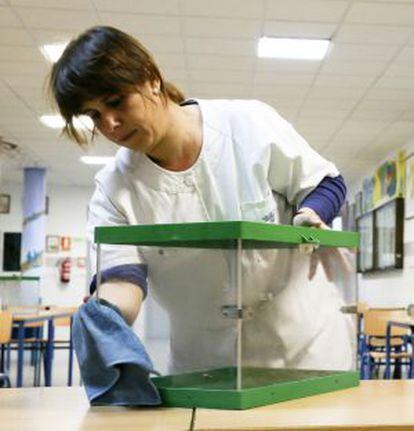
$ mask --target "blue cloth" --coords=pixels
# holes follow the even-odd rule
[[[86,303],[82,305],[73,318],[73,342],[87,396],[92,405],[154,406],[161,404],[161,399],[157,390],[149,377],[153,369],[152,362],[140,340],[128,325],[122,316],[118,308],[104,300],[92,298]]]
[[[330,177],[325,177],[311,193],[305,197],[303,201],[300,203],[299,208],[306,207],[313,209],[328,226],[337,215],[345,199],[347,190],[343,177],[340,175],[334,178]]]
[[[147,286],[147,264],[126,264],[112,267],[105,270],[101,271],[101,283],[106,281],[115,279],[120,280],[127,281],[138,286],[142,289],[144,298],[147,296],[148,287]],[[91,295],[95,292],[96,288],[96,274],[95,274],[90,284],[89,289]]]

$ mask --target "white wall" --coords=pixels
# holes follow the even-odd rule
[[[47,194],[49,198],[49,211],[46,224],[46,235],[70,236],[72,241],[71,251],[55,253],[45,253],[45,266],[40,289],[40,293],[43,304],[70,305],[80,304],[86,289],[86,279],[85,268],[79,267],[83,263],[77,258],[86,258],[86,251],[85,232],[87,204],[93,189],[88,187],[72,187],[52,185],[47,187]],[[22,232],[22,184],[6,183],[4,177],[1,186],[1,193],[11,194],[11,214],[0,214],[0,235],[4,232]],[[64,257],[72,257],[71,281],[66,284],[59,282],[58,261]],[[3,250],[0,250],[0,268],[2,268]],[[0,249],[2,246],[2,241],[0,241]]]
[[[358,281],[359,299],[374,307],[393,307],[406,306],[414,302],[414,219],[404,220],[404,261],[402,270],[381,271],[381,272],[364,275],[358,275]],[[356,191],[361,189],[362,178],[360,183],[351,185],[349,197],[351,201],[355,195]],[[401,149],[405,150],[407,154],[414,152],[414,139],[412,139]],[[372,172],[381,165],[379,163],[372,167]],[[391,154],[396,155],[397,150]]]

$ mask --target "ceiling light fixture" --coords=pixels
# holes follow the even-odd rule
[[[65,125],[65,120],[58,114],[48,114],[40,116],[40,121],[45,125],[50,128],[55,129],[62,129]],[[78,130],[85,130],[92,131],[94,127],[94,123],[90,117],[85,115],[81,115],[77,117],[74,117],[73,121],[74,127]]]
[[[45,44],[40,47],[40,50],[45,58],[49,61],[54,63],[58,61],[64,50],[68,44],[68,42],[63,42],[65,43]]]
[[[324,58],[328,50],[330,44],[330,40],[308,39],[278,38],[269,37],[261,37],[259,40],[257,54],[259,58],[271,58],[292,59],[315,60],[320,60]]]
[[[59,115],[50,114],[48,115],[43,115],[40,117],[40,121],[46,126],[53,129],[60,129],[64,127],[65,126],[65,122],[63,118]]]
[[[80,159],[83,163],[91,165],[105,165],[111,161],[114,160],[114,157],[106,156],[84,156],[80,157]]]

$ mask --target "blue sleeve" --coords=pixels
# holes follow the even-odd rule
[[[144,299],[147,295],[147,265],[143,264],[126,264],[109,268],[101,272],[101,283],[111,280],[115,279],[129,282],[136,285],[143,290]],[[96,274],[95,274],[90,284],[89,289],[91,295],[95,292],[96,288]]]
[[[326,224],[330,224],[337,215],[341,207],[345,200],[347,189],[343,177],[340,175],[334,178],[326,176],[312,192],[304,198],[304,200],[300,203],[299,208],[306,207],[313,209]]]

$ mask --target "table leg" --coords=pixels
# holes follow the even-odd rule
[[[45,382],[45,386],[52,386],[52,373],[53,351],[54,329],[54,324],[53,319],[48,319],[48,336],[44,358],[44,366]]]
[[[391,340],[391,326],[390,322],[387,323],[386,332],[386,366],[384,376],[385,379],[390,379],[391,375],[391,357],[390,359],[391,353],[391,344],[390,346]]]
[[[24,321],[18,322],[18,353],[17,374],[17,378],[16,387],[22,387],[23,379],[23,368],[24,350],[23,346],[24,334],[24,322],[22,322]]]
[[[70,329],[69,348],[69,354],[68,373],[68,386],[72,386],[72,379],[73,359],[73,350],[72,331],[73,318],[71,315],[70,322]]]

